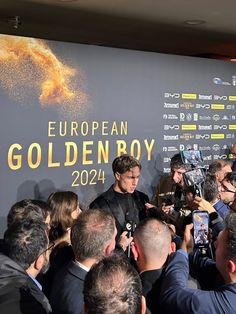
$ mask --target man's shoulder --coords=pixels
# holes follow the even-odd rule
[[[135,190],[133,194],[135,196],[147,201],[148,203],[149,199],[148,195],[143,192],[139,191],[140,190]]]
[[[105,203],[104,202],[112,200],[115,196],[114,191],[112,187],[112,185],[108,190],[99,195],[98,197],[93,200],[89,206],[89,208],[94,208],[98,206],[99,207],[103,207],[101,206]]]

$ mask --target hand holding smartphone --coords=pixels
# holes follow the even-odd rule
[[[209,243],[208,234],[209,236],[209,215],[207,211],[203,211],[198,210],[194,211],[193,212],[193,233],[194,243],[195,247],[208,247]]]

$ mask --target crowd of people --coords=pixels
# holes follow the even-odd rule
[[[192,165],[185,161],[180,152],[171,158],[170,166],[171,170],[170,176],[162,177],[152,200],[145,194],[137,190],[138,183],[142,167],[139,161],[126,153],[114,159],[112,166],[115,181],[108,190],[96,198],[87,209],[80,210],[78,197],[73,191],[57,191],[49,196],[46,202],[39,200],[22,200],[12,206],[7,217],[7,228],[0,243],[0,313],[23,314],[41,313],[70,314],[154,314],[188,313],[201,314],[208,313],[231,314],[236,313],[236,172],[232,171],[232,162],[224,160],[215,160],[203,174],[204,179],[196,184],[189,184],[186,178],[188,172],[195,170],[196,164]],[[205,223],[198,222],[204,231],[203,247],[193,244],[193,215],[203,211],[209,219],[209,231]]]

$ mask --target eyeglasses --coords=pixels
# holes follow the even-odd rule
[[[55,242],[52,242],[48,247],[48,248],[41,252],[39,255],[42,255],[48,251],[51,251],[55,246]]]
[[[229,189],[223,184],[221,184],[221,190],[224,192],[228,192],[236,194],[236,191],[233,191]]]

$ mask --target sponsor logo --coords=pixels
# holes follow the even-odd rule
[[[173,114],[163,114],[163,119],[168,120],[174,120],[178,119],[178,116]]]
[[[211,109],[220,110],[224,110],[225,109],[225,105],[223,104],[211,104]]]
[[[193,144],[193,150],[198,150],[198,144]],[[191,148],[190,147],[190,149],[191,149]]]
[[[236,130],[236,125],[234,124],[235,125],[231,124],[228,126],[229,130]]]
[[[235,109],[235,105],[230,105],[230,104],[226,106],[226,109],[230,110],[234,110]]]
[[[236,116],[234,115],[232,115],[231,118],[232,120],[236,120]]]
[[[199,149],[201,151],[211,151],[211,147],[209,146],[200,146]]]
[[[170,168],[163,168],[163,172],[166,173],[170,173]]]
[[[186,113],[180,113],[180,121],[186,121],[184,120],[191,121],[192,119],[192,114],[190,113],[184,114]]]
[[[236,96],[229,96],[229,101],[236,101]]]
[[[190,144],[185,145],[181,144],[179,145],[179,149],[180,151],[187,150],[191,150],[192,149],[197,150],[198,148],[196,147],[198,147],[195,143],[193,146]]]
[[[213,154],[213,159],[227,159],[227,155],[225,154],[220,155],[216,154],[214,156]]]
[[[211,139],[224,139],[225,138],[225,134],[211,134]]]
[[[211,105],[209,104],[202,104],[198,103],[195,105],[196,109],[210,109],[211,107]]]
[[[181,130],[186,130],[190,131],[191,130],[196,130],[197,129],[197,125],[181,125]]]
[[[193,119],[194,121],[198,121],[199,115],[198,117],[198,113],[194,113],[193,115]]]
[[[180,108],[182,108],[189,109],[194,108],[194,104],[193,104],[190,102],[182,102],[184,103],[180,104]]]
[[[164,125],[164,130],[179,130],[180,126],[179,128],[179,125]]]
[[[164,95],[165,98],[176,98],[174,99],[178,98],[176,99],[180,98],[180,94],[178,93],[173,93],[165,92]]]
[[[178,148],[173,146],[169,147],[167,147],[167,151],[170,152],[177,152],[178,150]]]
[[[164,108],[178,109],[179,107],[179,103],[166,103],[165,101],[164,106]]]
[[[192,94],[184,93],[181,95],[182,99],[197,99],[197,94]]]
[[[223,81],[222,79],[218,77],[214,77],[213,79],[213,83],[217,85],[230,85],[232,84],[226,81]]]
[[[170,157],[164,157],[163,160],[164,163],[169,163],[171,159]]]
[[[203,95],[199,94],[198,99],[203,100],[212,100],[212,95]]]
[[[172,136],[168,135],[164,135],[163,138],[165,140],[178,140],[179,139],[179,135],[170,135]]]
[[[219,151],[221,149],[219,145],[217,144],[216,144],[212,146],[212,149],[215,151]]]
[[[198,125],[198,130],[212,130],[212,125]]]
[[[215,121],[219,121],[220,120],[220,116],[218,114],[214,114],[216,115],[213,115],[212,119]]]
[[[206,155],[208,156],[204,156],[203,159],[205,161],[211,161],[212,159],[212,155]]]
[[[187,140],[189,140],[194,139],[194,135],[193,135],[190,133],[185,133],[181,135],[180,134],[180,139]]]
[[[214,130],[226,130],[227,129],[227,125],[214,125]]]
[[[211,116],[199,116],[199,120],[204,121],[210,121],[211,120]]]
[[[195,139],[199,140],[202,139],[209,139],[210,137],[210,135],[208,134],[202,134],[202,135],[200,134],[196,134],[195,137]]]
[[[214,100],[221,100],[219,101],[223,100],[227,100],[227,96],[222,96],[214,95]]]
[[[235,137],[235,135],[231,133],[227,133],[229,134],[226,134],[226,139],[234,139]]]
[[[225,114],[222,118],[222,120],[231,120],[231,117],[226,115]]]

